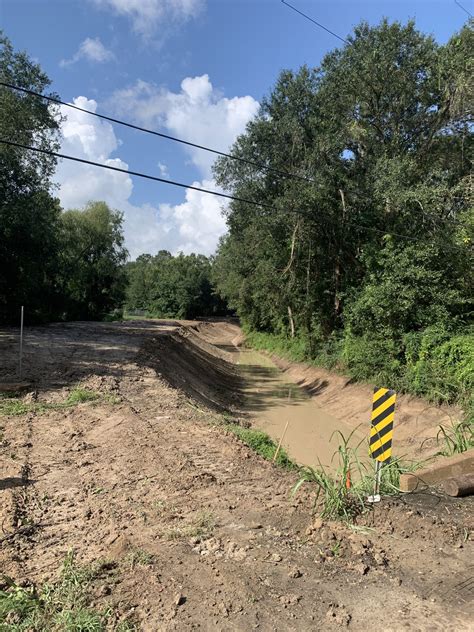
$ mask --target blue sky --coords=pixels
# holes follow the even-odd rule
[[[225,151],[255,113],[262,96],[269,92],[281,69],[318,64],[326,52],[341,44],[334,37],[311,24],[276,0],[0,0],[0,24],[16,49],[23,49],[39,62],[52,81],[52,88],[62,99],[102,113],[115,115],[181,137]],[[65,207],[80,207],[90,199],[103,199],[124,212],[126,241],[132,256],[165,248],[174,251],[212,253],[226,225],[220,214],[220,199],[99,169],[62,163],[56,175],[59,196]],[[63,152],[165,177],[215,188],[210,169],[213,156],[162,140],[68,111],[64,128]],[[444,42],[465,23],[466,14],[451,0],[289,0],[299,9],[344,37],[363,19],[374,25],[383,17],[404,22],[413,17],[419,29]],[[473,13],[473,1],[460,2]]]

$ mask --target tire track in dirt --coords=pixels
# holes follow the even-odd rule
[[[263,461],[220,426],[208,424],[217,414],[203,406],[206,398],[228,409],[237,401],[235,381],[230,398],[226,393],[234,368],[214,363],[214,374],[198,383],[203,361],[212,365],[213,349],[207,341],[192,354],[186,352],[194,333],[183,342],[151,323],[106,325],[81,323],[46,330],[49,348],[42,353],[42,328],[35,330],[35,377],[40,401],[62,401],[74,383],[97,391],[102,397],[98,403],[86,403],[64,410],[48,410],[31,419],[12,417],[2,421],[9,450],[1,450],[0,462],[10,477],[20,473],[22,464],[30,463],[32,484],[25,487],[27,519],[42,526],[25,535],[15,524],[16,535],[0,548],[0,567],[20,581],[41,581],[56,576],[66,553],[74,548],[80,563],[106,558],[115,564],[101,577],[92,594],[92,604],[98,608],[113,607],[120,617],[133,617],[140,630],[330,630],[335,629],[380,630],[380,619],[366,617],[382,608],[389,630],[469,630],[468,605],[459,605],[452,594],[431,593],[437,582],[467,576],[471,543],[462,537],[470,519],[469,506],[458,501],[426,507],[418,498],[411,507],[394,500],[376,509],[361,522],[376,530],[359,533],[337,523],[323,523],[311,517],[312,497],[304,492],[292,499],[289,494],[296,477]],[[13,508],[9,503],[16,489],[1,489],[1,514],[11,518]],[[189,377],[197,385],[183,391],[168,386]],[[211,392],[220,366],[225,368],[224,382]],[[216,347],[215,357],[225,362],[227,349]],[[54,340],[54,330],[66,344],[64,352]],[[200,411],[186,399],[195,392]],[[28,423],[32,430],[31,438],[24,440]],[[213,339],[221,345],[217,330]],[[180,354],[179,365],[171,360]]]

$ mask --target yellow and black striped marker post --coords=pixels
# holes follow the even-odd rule
[[[390,460],[392,449],[393,425],[396,396],[395,391],[385,388],[374,388],[373,403],[371,419],[371,427],[369,445],[369,450],[371,457],[382,463]]]
[[[380,501],[380,493],[381,469],[383,464],[389,462],[391,456],[392,450],[393,424],[396,398],[396,393],[392,390],[385,388],[376,388],[374,390],[369,443],[369,451],[370,455],[375,461],[375,475],[374,494],[367,499],[371,502],[376,502]]]

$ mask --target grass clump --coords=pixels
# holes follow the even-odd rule
[[[72,390],[69,394],[64,405],[67,406],[73,406],[85,402],[96,401],[100,397],[98,393],[92,390],[78,387]]]
[[[464,452],[474,447],[474,417],[463,421],[453,422],[449,428],[440,424],[436,439],[438,445],[443,445],[443,449],[438,453],[444,456],[450,456]]]
[[[70,391],[64,402],[55,403],[30,401],[26,401],[18,397],[4,396],[0,395],[0,416],[20,416],[31,412],[38,413],[42,413],[49,410],[59,410],[75,406],[81,403],[96,401],[100,399],[100,394],[92,390],[78,387]]]
[[[134,548],[127,556],[127,562],[129,563],[131,570],[137,566],[147,566],[152,565],[155,559],[154,555],[141,548]]]
[[[191,522],[183,526],[172,528],[165,533],[166,538],[170,540],[177,540],[183,538],[193,538],[191,537],[205,538],[211,536],[215,526],[215,518],[212,512],[203,510],[199,512]]]
[[[250,428],[245,428],[237,424],[226,424],[226,428],[257,453],[267,460],[273,460],[277,446],[273,440],[264,432]],[[288,456],[284,449],[281,447],[275,462],[281,466],[290,469],[296,468],[295,464]]]
[[[350,523],[367,508],[367,496],[373,493],[374,483],[374,475],[370,464],[361,462],[358,456],[358,451],[364,440],[354,447],[349,445],[355,429],[347,438],[339,431],[333,434],[339,437],[340,443],[332,458],[338,457],[338,464],[335,474],[329,473],[325,467],[320,463],[318,468],[304,467],[300,469],[300,477],[293,490],[294,495],[304,483],[309,483],[316,486],[315,508],[321,500],[322,508],[320,514],[322,518],[333,520],[340,520]],[[407,462],[399,458],[384,464],[381,470],[380,494],[386,496],[400,494],[400,475],[406,472],[413,472],[421,466],[422,462]]]
[[[102,632],[114,615],[110,609],[100,612],[88,607],[91,600],[90,591],[94,580],[108,567],[104,562],[88,566],[79,566],[76,562],[74,553],[70,552],[66,558],[59,578],[55,583],[45,584],[39,588],[33,587],[19,587],[11,578],[4,577],[3,582],[6,586],[0,593],[0,630],[8,630],[12,632],[54,632],[58,631],[75,632]]]
[[[318,468],[305,467],[301,468],[301,475],[293,490],[294,495],[304,483],[310,483],[316,485],[316,495],[314,504],[315,508],[321,498],[322,504],[321,517],[333,520],[342,520],[348,522],[352,522],[356,516],[364,510],[365,506],[364,491],[357,485],[352,486],[351,477],[356,470],[362,472],[363,466],[357,456],[356,448],[349,446],[354,430],[347,438],[338,431],[331,436],[340,436],[341,442],[333,457],[338,457],[338,465],[334,476],[320,463]]]

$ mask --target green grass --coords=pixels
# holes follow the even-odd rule
[[[457,422],[453,422],[449,428],[442,425],[439,426],[439,430],[436,439],[438,445],[442,444],[443,448],[438,454],[446,456],[462,453],[474,447],[474,420],[472,417],[464,421]]]
[[[320,513],[321,517],[331,520],[341,520],[350,524],[367,508],[367,496],[373,494],[374,482],[374,475],[371,461],[369,464],[361,462],[358,456],[358,451],[365,440],[354,447],[349,445],[354,431],[347,437],[337,430],[331,437],[338,436],[340,443],[332,459],[337,456],[338,462],[335,474],[331,473],[320,463],[318,468],[304,467],[300,469],[300,477],[293,490],[294,495],[306,482],[316,487],[316,494],[314,504],[315,508],[319,505],[321,509]],[[413,472],[421,466],[422,462],[407,462],[400,458],[393,459],[382,467],[381,473],[380,494],[385,496],[399,494],[400,474],[407,472]]]
[[[42,413],[49,410],[57,410],[75,406],[81,403],[96,401],[101,399],[101,395],[94,390],[77,387],[70,392],[64,402],[55,403],[41,402],[29,402],[22,399],[16,394],[13,396],[6,396],[0,393],[0,416],[20,416],[31,412],[38,413]],[[104,398],[104,400],[114,403],[114,401]]]
[[[239,425],[230,423],[226,423],[225,428],[237,436],[240,440],[265,459],[271,461],[274,457],[277,446],[273,440],[264,432],[250,428],[245,428]],[[278,465],[289,469],[293,469],[297,467],[293,461],[291,461],[284,449],[280,448],[276,461]]]
[[[0,590],[0,631],[16,632],[100,632],[105,630],[115,618],[112,610],[97,611],[90,607],[92,585],[94,580],[110,569],[110,563],[101,562],[88,566],[78,566],[74,554],[70,553],[66,558],[59,578],[56,582],[45,584],[39,588],[33,587],[20,587],[7,577],[2,578],[7,589]],[[124,622],[121,628],[113,629],[134,630],[132,623]]]
[[[93,401],[97,400],[100,396],[98,393],[89,389],[77,388],[72,391],[69,394],[64,405],[67,406],[73,406],[85,402]]]
[[[134,548],[127,556],[126,560],[129,565],[131,569],[135,568],[137,565],[148,566],[154,563],[155,557],[153,554],[149,553],[143,549],[139,548]]]

